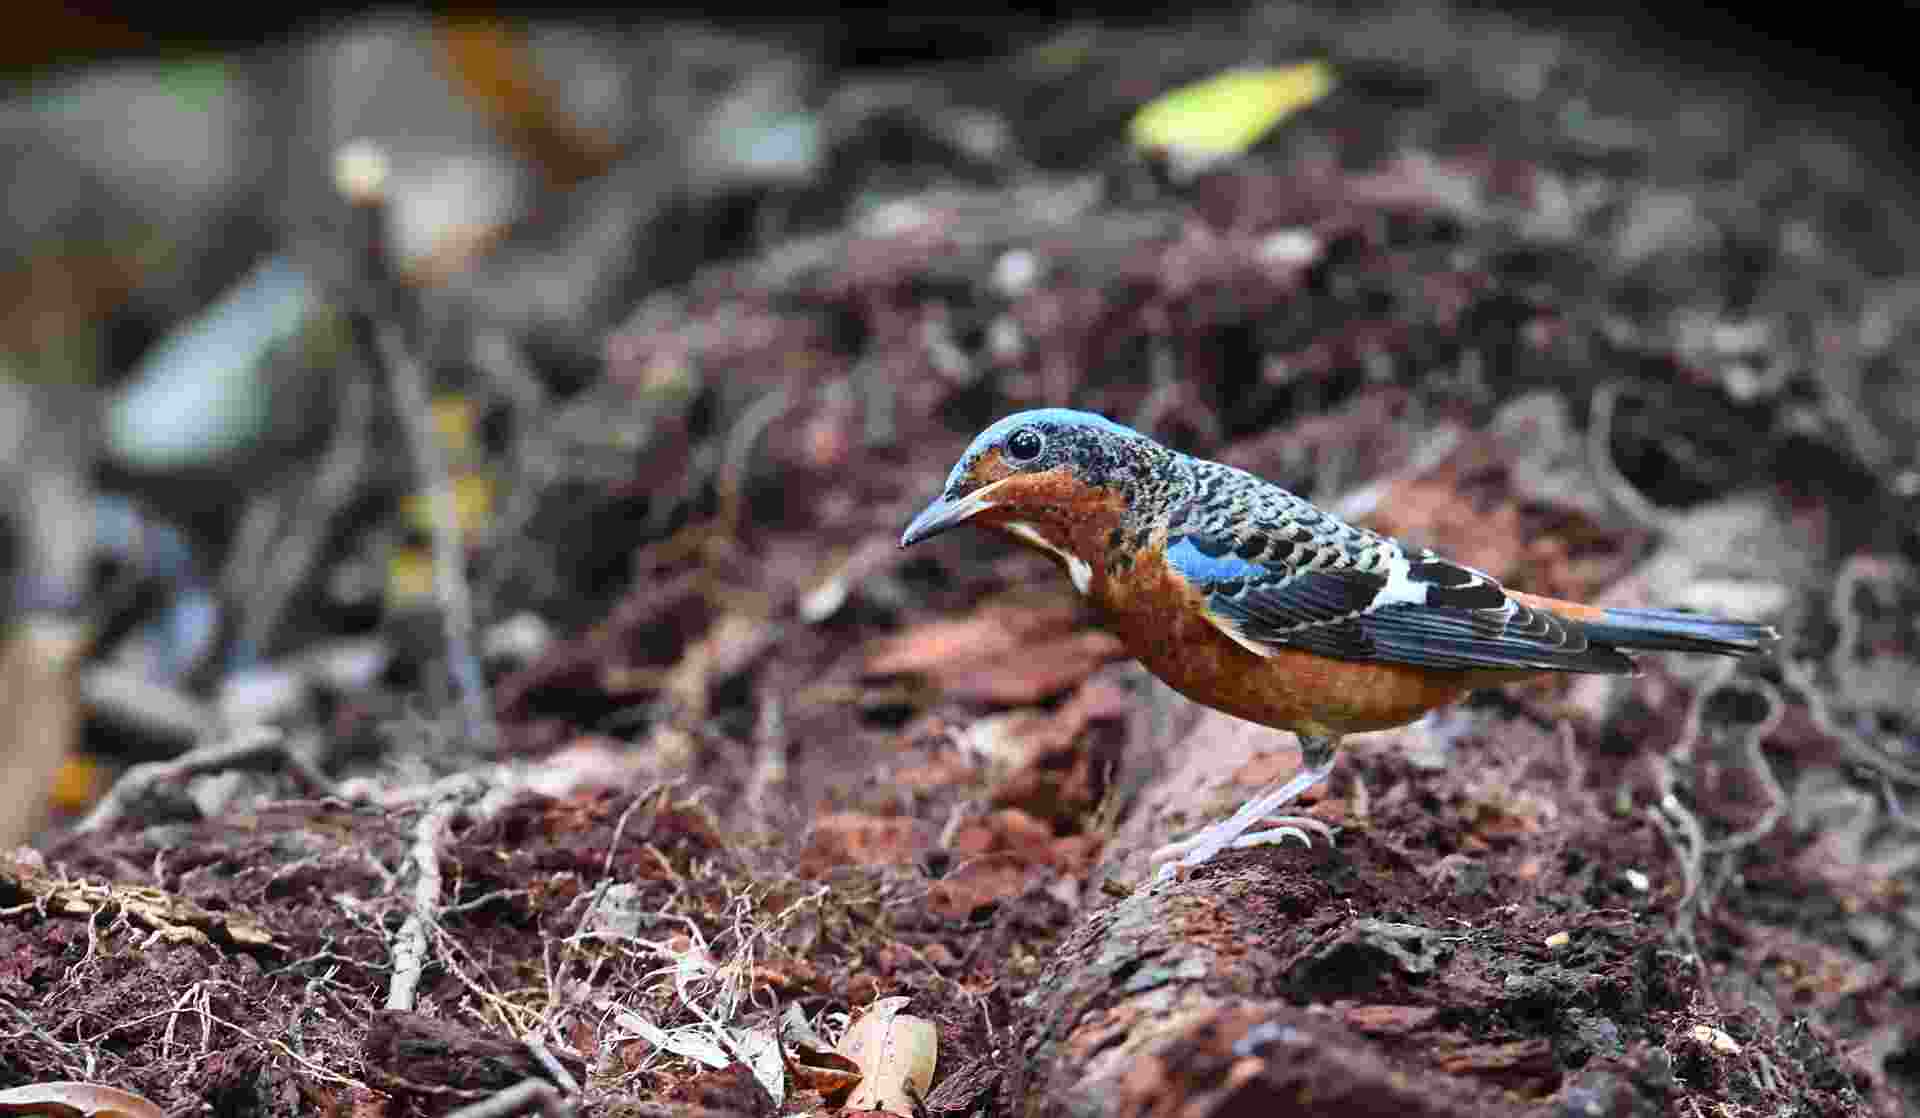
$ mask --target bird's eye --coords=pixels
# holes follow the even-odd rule
[[[1041,454],[1044,448],[1044,439],[1038,431],[1029,427],[1022,427],[1011,433],[1004,444],[1005,454],[1010,461],[1017,464],[1024,464],[1036,460]]]

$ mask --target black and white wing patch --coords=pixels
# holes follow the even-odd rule
[[[1199,592],[1209,620],[1238,643],[1263,656],[1281,646],[1346,660],[1386,662],[1438,669],[1510,669],[1631,674],[1633,662],[1614,648],[1590,643],[1579,625],[1511,598],[1493,578],[1424,551],[1410,556],[1393,541],[1376,538],[1364,562],[1321,566],[1301,566],[1244,559],[1229,540],[1188,533],[1169,542],[1168,565]]]

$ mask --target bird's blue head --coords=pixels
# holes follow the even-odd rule
[[[1060,523],[1084,520],[1093,508],[1124,505],[1126,487],[1161,448],[1139,432],[1094,413],[1054,408],[1024,411],[1002,418],[978,434],[950,472],[943,492],[905,529],[900,546],[909,546],[976,517],[990,525]]]

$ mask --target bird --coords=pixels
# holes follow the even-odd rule
[[[1097,413],[1046,407],[1008,415],[979,432],[953,467],[940,494],[906,526],[899,545],[907,548],[968,522],[990,527],[1057,560],[1077,590],[1097,606],[1130,655],[1173,689],[1204,706],[1296,735],[1303,758],[1298,771],[1250,798],[1232,815],[1154,853],[1163,874],[1201,865],[1224,850],[1295,839],[1312,846],[1311,831],[1333,841],[1333,829],[1311,817],[1273,815],[1330,775],[1343,736],[1407,724],[1478,689],[1555,673],[1636,674],[1633,652],[1660,651],[1743,657],[1762,653],[1778,636],[1769,625],[1671,609],[1598,607],[1510,590],[1484,572],[1353,524],[1248,471],[1181,453]],[[1276,826],[1249,834],[1263,820]]]

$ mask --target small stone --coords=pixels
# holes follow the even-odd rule
[[[996,262],[992,274],[991,283],[995,290],[1004,297],[1014,299],[1026,295],[1032,288],[1040,275],[1040,263],[1035,254],[1029,249],[1012,249],[1002,254]]]
[[[543,653],[554,642],[552,628],[544,619],[530,612],[522,611],[490,627],[483,636],[482,643],[483,656],[490,662],[516,666],[529,663]]]

